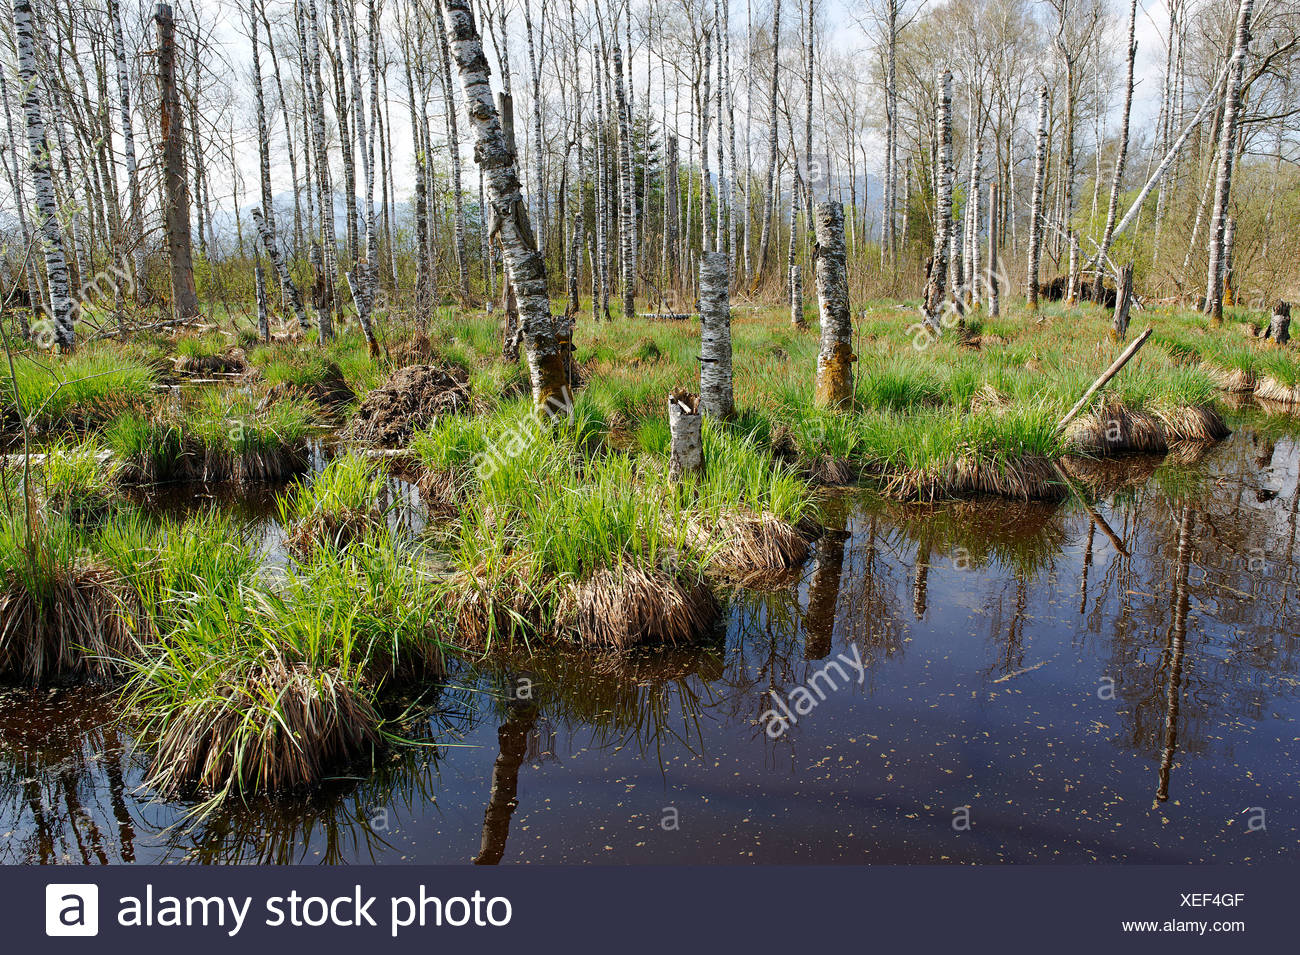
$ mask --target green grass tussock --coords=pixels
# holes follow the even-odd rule
[[[278,498],[277,505],[281,524],[288,529],[288,545],[300,557],[318,545],[341,550],[385,525],[385,510],[378,504],[384,482],[384,472],[377,462],[354,453],[335,458],[310,481],[299,484]]]
[[[21,426],[19,409],[34,432],[61,432],[90,429],[106,423],[126,411],[147,409],[154,399],[155,369],[147,363],[115,352],[104,344],[91,346],[64,358],[23,354],[14,356],[12,375],[5,364],[5,380],[0,387],[0,411],[6,431],[17,433]]]
[[[134,611],[127,588],[112,568],[87,557],[86,537],[63,515],[47,515],[20,507],[0,507],[0,677],[38,684],[54,680],[109,680],[116,674],[118,662],[136,654]]]

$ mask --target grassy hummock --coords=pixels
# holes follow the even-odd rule
[[[704,440],[705,464],[703,476],[688,476],[675,491],[677,508],[688,512],[686,529],[696,551],[708,554],[709,567],[739,576],[779,572],[798,566],[808,557],[814,510],[811,489],[792,467],[776,461],[762,450],[753,433],[743,434],[730,427],[706,419]]]
[[[385,512],[378,503],[385,478],[378,463],[354,453],[335,458],[309,482],[299,484],[278,499],[277,505],[281,523],[288,531],[288,546],[301,556],[319,545],[341,550],[384,526]]]
[[[150,756],[149,783],[166,792],[198,792],[209,807],[227,798],[315,785],[331,774],[374,759],[388,742],[382,710],[383,689],[392,679],[440,671],[443,645],[429,625],[438,595],[431,577],[418,560],[403,555],[381,534],[336,554],[318,550],[277,578],[268,577],[246,563],[248,552],[226,529],[228,549],[222,558],[205,557],[193,546],[207,542],[197,534],[214,528],[200,524],[167,527],[156,559],[135,567],[135,579],[152,582],[147,602],[161,633],[132,663],[127,702],[139,715]],[[124,561],[132,551],[119,547],[114,553]]]
[[[716,619],[718,607],[702,578],[703,561],[689,542],[684,520],[671,520],[672,498],[657,492],[654,473],[629,456],[603,450],[588,456],[582,452],[584,426],[577,421],[542,429],[521,405],[486,432],[485,451],[469,452],[476,439],[441,431],[418,443],[423,459],[451,465],[473,462],[473,491],[462,495],[447,545],[457,569],[448,591],[458,640],[471,647],[488,648],[495,642],[551,635],[567,636],[589,645],[623,647],[644,643],[675,644],[696,638]]]
[[[186,396],[177,408],[151,416],[137,413],[121,415],[106,428],[103,440],[121,461],[123,479],[143,484],[179,480],[249,484],[283,482],[307,469],[308,461],[308,439],[316,426],[312,406],[295,400],[262,405],[254,396],[242,391],[206,389]]]
[[[30,430],[35,433],[66,433],[99,427],[123,413],[148,409],[154,400],[155,369],[148,363],[115,351],[105,342],[83,349],[63,359],[37,354],[14,355],[12,376],[5,365],[4,381],[0,386],[0,419],[6,432],[12,436],[21,432],[20,408]]]
[[[46,446],[39,458],[38,476],[45,500],[74,523],[90,522],[101,518],[112,510],[120,481],[121,463],[100,440],[92,439],[79,443],[61,440]]]
[[[0,509],[0,677],[38,684],[54,680],[104,680],[113,677],[121,660],[134,655],[138,648],[134,636],[134,615],[129,591],[121,577],[108,566],[87,556],[86,537],[65,517],[8,504]]]

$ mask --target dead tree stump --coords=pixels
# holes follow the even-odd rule
[[[826,201],[817,204],[815,212],[816,245],[814,254],[821,327],[820,349],[817,361],[815,400],[819,407],[839,408],[852,404],[854,380],[852,363],[857,359],[852,350],[852,325],[847,280],[843,209],[842,204],[836,201]]]
[[[699,272],[699,303],[701,324],[700,399],[704,412],[712,417],[723,419],[731,417],[734,408],[729,296],[729,259],[726,253],[706,252],[701,256]]]
[[[1129,263],[1121,267],[1111,331],[1112,338],[1117,341],[1122,341],[1126,337],[1133,294],[1133,264]]]
[[[1291,304],[1283,300],[1279,300],[1274,305],[1269,326],[1264,337],[1279,345],[1285,345],[1289,340],[1289,329]]]
[[[704,467],[702,444],[702,416],[699,396],[684,392],[668,395],[668,415],[670,432],[669,477],[674,482],[680,481],[686,473],[703,473]]]

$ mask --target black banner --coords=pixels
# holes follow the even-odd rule
[[[764,952],[802,951],[831,944],[898,946],[922,952],[949,944],[1007,951],[1238,951],[1273,944],[1282,952],[1294,945],[1294,872],[1281,867],[839,867],[685,868],[540,867],[496,869],[414,867],[310,868],[0,867],[6,950],[77,950],[88,936],[133,951],[204,952],[251,944],[259,952],[276,943],[310,944],[314,953],[373,943],[394,951],[427,951],[445,943],[470,944],[476,952],[517,951],[522,944],[578,952],[609,949],[622,953],[760,946]]]

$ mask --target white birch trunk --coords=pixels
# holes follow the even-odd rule
[[[781,0],[773,0],[772,71],[770,79],[768,106],[769,123],[768,130],[768,154],[763,212],[756,272],[756,277],[760,277],[766,265],[776,215],[777,195],[776,181],[778,120],[777,110],[779,65]]]
[[[37,67],[35,31],[31,0],[13,0],[14,33],[21,91],[21,103],[26,123],[28,146],[28,168],[35,191],[36,212],[42,241],[50,299],[49,312],[53,325],[52,333],[53,343],[63,350],[73,350],[75,307],[71,294],[62,230],[59,225],[47,134],[37,87]]]
[[[264,342],[270,341],[268,306],[265,279],[265,274],[259,258],[255,268],[255,292],[258,322],[258,330],[259,338]]]
[[[702,438],[703,417],[700,397],[683,392],[670,394],[668,398],[668,417],[670,433],[669,479],[679,483],[685,475],[702,473],[704,469]]]
[[[726,254],[721,252],[706,252],[701,256],[699,270],[699,303],[701,324],[700,395],[702,410],[712,418],[723,419],[730,418],[734,411],[732,364],[731,319],[729,301],[730,270]]]
[[[702,92],[699,99],[701,142],[701,249],[705,254],[713,249],[712,239],[714,227],[709,214],[711,182],[709,159],[709,143],[711,116],[710,105],[711,33],[707,29],[704,37],[702,79]]]
[[[315,0],[308,0],[306,7],[308,31],[308,78],[311,88],[311,108],[320,218],[320,274],[317,278],[314,302],[317,312],[319,342],[324,343],[333,338],[333,293],[337,251],[335,235],[333,196],[329,166],[324,108],[324,94],[319,68],[322,59],[319,22]]]
[[[493,216],[492,231],[500,237],[510,282],[517,296],[535,407],[539,414],[554,415],[570,408],[569,386],[564,373],[564,358],[558,345],[547,295],[545,262],[537,247],[525,209],[514,158],[507,147],[489,81],[489,69],[467,0],[440,0],[453,59],[457,66],[475,140],[475,155],[486,179]]]
[[[924,308],[927,321],[931,328],[937,330],[940,311],[944,303],[948,270],[949,234],[952,228],[952,196],[953,174],[951,108],[952,96],[952,74],[945,70],[940,77],[940,92],[936,116],[936,133],[938,148],[935,173],[937,180],[933,247],[929,275],[924,298]]]
[[[820,316],[820,346],[817,362],[815,401],[820,408],[843,408],[852,404],[854,380],[852,363],[857,359],[852,350],[852,322],[848,294],[843,209],[839,201],[827,200],[816,205],[814,212],[816,243],[814,256]]]
[[[996,180],[990,183],[989,192],[989,214],[987,280],[986,287],[989,315],[998,318],[1000,311],[999,267],[998,259],[1001,234],[999,185]]]
[[[124,162],[126,166],[131,213],[131,223],[128,236],[134,267],[134,280],[138,289],[144,283],[145,273],[143,206],[139,180],[138,165],[130,100],[130,79],[127,63],[125,43],[121,22],[119,0],[108,0],[108,8],[114,40],[114,52],[119,98],[119,106],[122,129]]]
[[[1047,155],[1048,113],[1048,90],[1045,84],[1039,91],[1038,125],[1035,152],[1034,173],[1031,200],[1027,279],[1027,301],[1032,311],[1038,307],[1039,295],[1039,267],[1043,236],[1044,197]]]
[[[791,325],[797,328],[805,328],[803,297],[803,288],[802,269],[798,264],[790,267],[789,283],[790,287],[790,301]]]
[[[278,241],[262,210],[254,208],[251,212],[260,241],[265,250],[280,283],[294,310],[300,328],[305,329],[309,328],[310,324],[301,295],[288,270],[287,265],[278,247]]]
[[[1096,274],[1093,284],[1093,303],[1101,303],[1104,289],[1104,273],[1109,252],[1113,241],[1120,194],[1129,145],[1130,122],[1134,85],[1134,74],[1137,45],[1135,34],[1136,24],[1137,0],[1131,0],[1128,33],[1125,97],[1121,121],[1121,132],[1109,199],[1106,223],[1096,258],[1097,263]]]
[[[628,319],[635,317],[636,260],[634,212],[634,183],[632,167],[632,151],[631,130],[628,122],[623,77],[622,55],[616,40],[613,50],[615,95],[619,129],[620,215],[621,286],[623,302],[623,318]]]

